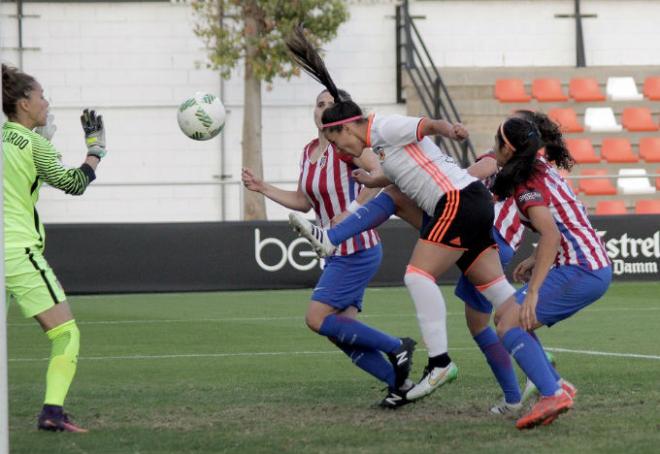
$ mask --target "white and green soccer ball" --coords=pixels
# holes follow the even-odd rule
[[[179,126],[183,133],[192,139],[202,141],[211,139],[218,135],[223,129],[225,124],[226,114],[225,108],[219,98],[212,94],[197,92],[194,96],[186,100],[178,107],[177,118]]]

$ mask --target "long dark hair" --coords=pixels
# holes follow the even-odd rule
[[[510,117],[497,129],[496,144],[499,148],[506,146],[514,149],[513,155],[497,174],[495,181],[491,191],[502,200],[512,195],[515,187],[528,181],[537,172],[537,153],[543,146],[539,130],[534,123],[519,117]]]
[[[3,64],[1,65],[2,81],[2,105],[3,111],[7,117],[11,118],[15,116],[17,112],[17,102],[21,99],[29,97],[31,91],[35,88],[36,80],[34,77],[22,72],[16,68]]]
[[[575,162],[567,148],[558,124],[553,121],[544,113],[527,110],[518,110],[514,114],[535,124],[540,132],[541,139],[545,147],[545,156],[549,162],[553,162],[558,168],[563,168],[570,171]]]
[[[317,51],[307,39],[304,34],[304,29],[302,25],[298,25],[290,36],[286,40],[286,44],[294,61],[298,65],[313,78],[322,84],[334,99],[334,105],[325,110],[322,116],[322,123],[326,124],[342,120],[349,118],[363,115],[362,109],[348,96],[346,92],[337,88],[329,73],[323,60],[320,56]],[[326,128],[329,131],[340,131],[344,125],[339,125]]]

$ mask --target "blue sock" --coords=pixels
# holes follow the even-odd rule
[[[474,337],[475,341],[485,356],[488,363],[504,394],[506,402],[514,404],[520,402],[521,398],[521,394],[516,374],[511,361],[509,354],[501,342],[493,328],[488,327]]]
[[[555,368],[550,361],[550,360],[547,354],[544,354],[545,357],[549,368],[550,368],[551,372],[555,378],[558,383],[561,378],[558,373]],[[541,347],[542,348],[543,348],[539,338],[538,337],[535,332],[529,332],[530,336],[534,338]]]
[[[378,226],[386,221],[392,215],[397,211],[393,200],[386,192],[381,192],[380,194],[361,207],[354,213],[343,220],[337,225],[327,231],[328,237],[334,246],[338,245],[361,232]]]
[[[390,353],[398,349],[401,344],[401,340],[373,328],[354,319],[334,314],[330,314],[325,318],[320,328],[319,333],[327,337],[334,338],[340,343],[369,349],[373,349],[387,353]]]
[[[540,345],[525,331],[518,326],[509,330],[502,338],[502,342],[509,353],[514,357],[521,368],[539,390],[542,396],[552,396],[560,388],[548,366],[547,360],[544,352]]]
[[[378,351],[374,349],[361,348],[338,342],[336,342],[337,347],[343,351],[351,360],[358,367],[386,384],[391,388],[395,388],[395,373],[392,364]]]

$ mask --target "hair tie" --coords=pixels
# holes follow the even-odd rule
[[[355,121],[362,119],[362,115],[359,115],[355,116],[340,120],[328,123],[322,124],[322,129],[328,128],[329,127],[341,125]]]
[[[504,132],[504,125],[506,122],[505,120],[500,126],[499,130],[502,137],[507,146],[513,151],[514,151],[515,153],[516,149],[507,138]]]

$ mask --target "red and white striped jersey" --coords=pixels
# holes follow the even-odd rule
[[[495,217],[494,226],[500,235],[515,252],[519,247],[523,237],[525,227],[520,221],[514,199],[510,197],[502,201],[496,201],[494,205],[494,211]],[[483,183],[491,190],[497,174],[497,172],[483,180]],[[495,154],[492,150],[476,158],[476,162],[485,159],[496,159]]]
[[[351,201],[355,200],[362,187],[352,176],[352,171],[357,167],[353,164],[351,156],[338,153],[333,145],[329,144],[316,162],[311,162],[309,158],[318,145],[318,138],[314,140],[305,146],[301,161],[301,170],[299,186],[312,205],[316,216],[317,224],[323,228],[330,228],[332,218],[346,210]],[[342,243],[336,250],[335,255],[345,256],[375,246],[381,241],[375,230],[371,229],[363,232]]]
[[[514,198],[510,197],[502,201],[497,201],[494,206],[495,218],[494,226],[501,236],[515,252],[519,247],[523,237],[525,226],[521,223],[515,203]]]
[[[561,234],[561,242],[555,262],[558,265],[576,265],[589,269],[594,270],[606,267],[611,263],[607,255],[604,245],[588,220],[585,208],[575,196],[565,180],[560,176],[556,169],[540,158],[537,162],[537,172],[529,181],[515,189],[514,197],[520,213],[521,220],[525,225],[532,227],[527,216],[528,209],[533,206],[544,206],[548,207]]]

